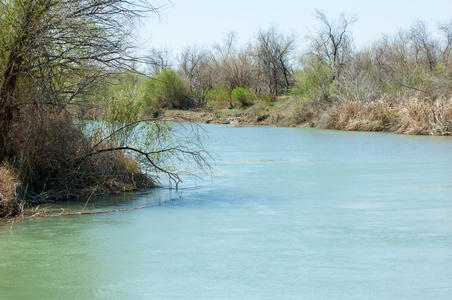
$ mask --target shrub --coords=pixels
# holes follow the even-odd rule
[[[292,95],[300,97],[310,101],[318,101],[333,102],[333,94],[335,89],[335,85],[332,79],[333,72],[330,66],[313,57],[309,57],[304,63],[305,64],[303,71],[299,71],[294,73],[295,83],[291,91]]]
[[[150,107],[158,109],[159,108],[182,109],[194,106],[189,96],[189,90],[186,83],[174,70],[168,69],[164,69],[153,78],[148,80],[146,83],[144,98],[147,103]]]
[[[215,86],[214,88],[210,90],[210,89],[206,91],[207,106],[213,108],[222,108],[231,107],[233,106],[231,100],[231,91],[230,89],[219,86]]]
[[[254,98],[254,94],[248,89],[242,88],[240,87],[236,87],[231,93],[231,99],[240,106],[244,107],[248,106],[252,104]]]
[[[193,106],[198,107],[204,107],[206,104],[206,98],[205,91],[197,89],[191,89],[189,93],[189,96],[193,103]]]
[[[92,142],[82,131],[80,127],[81,123],[74,120],[71,115],[48,112],[23,111],[22,115],[27,117],[20,120],[21,127],[15,127],[13,133],[15,137],[10,143],[15,151],[14,158],[10,162],[17,172],[18,179],[22,187],[20,198],[27,199],[27,203],[32,203],[31,199],[39,200],[64,198],[85,195],[94,187],[110,181],[120,182],[124,184],[119,190],[131,190],[133,183],[140,174],[135,170],[127,170],[124,164],[125,160],[123,152],[107,152],[81,159],[93,151]],[[126,184],[130,184],[130,188],[124,188]],[[116,191],[112,188],[110,192]]]
[[[259,102],[260,101],[266,105],[271,105],[275,102],[277,98],[274,94],[262,93],[258,95]]]

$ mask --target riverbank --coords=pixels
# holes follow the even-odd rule
[[[154,179],[143,173],[133,164],[136,164],[121,153],[118,152],[106,154],[99,156],[94,160],[97,164],[89,163],[90,171],[86,170],[82,170],[83,174],[78,177],[85,180],[77,182],[71,181],[67,178],[62,177],[58,183],[62,186],[66,186],[66,189],[53,189],[36,194],[29,191],[29,185],[24,185],[20,175],[21,170],[9,163],[5,162],[0,166],[0,223],[16,222],[21,220],[47,216],[45,210],[33,210],[33,208],[48,202],[72,199],[88,199],[93,196],[108,195],[128,192],[132,192],[156,187],[158,183]],[[62,175],[65,170],[60,166],[59,170]],[[62,211],[59,215],[64,215],[69,213]],[[87,179],[81,178],[84,174]]]
[[[413,135],[452,135],[452,99],[445,99],[441,98],[433,100],[418,95],[414,97],[387,97],[372,101],[338,101],[334,103],[328,103],[302,102],[292,97],[280,97],[274,102],[266,104],[258,103],[246,107],[236,108],[222,108],[216,109],[211,107],[193,110],[163,110],[163,116],[181,119],[188,122],[212,124],[226,124],[232,126],[266,126],[289,127],[307,127],[351,131],[374,131]]]

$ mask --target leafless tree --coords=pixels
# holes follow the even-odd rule
[[[266,83],[270,92],[271,93],[276,95],[280,89],[288,89],[291,85],[293,59],[293,55],[295,50],[295,39],[294,35],[286,35],[275,26],[271,26],[266,30],[260,30],[257,35],[257,44],[255,47],[255,54],[257,58],[260,73],[263,79]]]
[[[158,48],[153,48],[149,50],[149,54],[147,56],[147,64],[150,69],[152,75],[155,75],[161,72],[163,69],[170,68],[173,66],[173,58],[172,51],[166,47],[162,47],[164,48],[156,49]]]
[[[188,46],[182,52],[178,59],[179,63],[179,67],[181,71],[187,79],[189,83],[192,90],[203,90],[207,88],[212,87],[213,81],[210,63],[210,52],[205,49],[194,46]]]
[[[226,34],[222,44],[218,44],[214,45],[214,52],[212,53],[211,60],[213,64],[213,69],[215,76],[217,85],[223,86],[232,90],[237,87],[249,87],[253,84],[255,71],[254,73],[252,54],[249,47],[246,47],[242,49],[237,49],[235,45],[237,37],[235,32],[231,32]]]
[[[450,63],[452,62],[452,19],[448,20],[450,21],[439,23],[439,28],[440,32],[442,32],[444,40],[444,43],[442,53],[442,59],[444,63],[447,67],[451,67]]]
[[[432,39],[432,34],[428,32],[426,23],[421,20],[417,20],[411,28],[411,37],[413,44],[414,56],[417,61],[424,61],[428,64],[428,68],[432,71],[435,67],[437,63],[437,55],[438,57],[437,49],[438,49],[436,41]]]
[[[352,35],[349,29],[351,25],[357,21],[357,15],[346,16],[345,14],[341,14],[337,20],[329,20],[324,12],[316,9],[313,16],[321,22],[321,26],[314,35],[310,35],[311,44],[310,51],[331,66],[333,75],[332,81],[340,78],[340,71],[344,66],[351,52],[352,42]]]

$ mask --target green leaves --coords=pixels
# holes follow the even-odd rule
[[[305,61],[303,70],[295,72],[295,84],[291,91],[293,95],[299,96],[305,100],[314,101],[325,101],[329,102],[332,101],[332,93],[334,89],[333,74],[331,67],[313,56],[309,56]]]
[[[147,80],[146,84],[145,97],[147,105],[156,108],[174,108],[178,109],[190,107],[189,89],[186,83],[174,70],[168,69],[163,69],[162,71],[151,79]]]

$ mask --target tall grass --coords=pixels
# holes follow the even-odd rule
[[[339,101],[330,106],[317,117],[315,122],[317,127],[331,129],[354,131],[380,131],[416,135],[452,135],[452,99],[440,98],[433,100],[424,97],[419,93],[417,96],[396,98],[388,97],[383,97],[377,100],[364,102],[364,101],[349,100]]]
[[[9,163],[5,162],[0,166],[0,218],[7,217],[11,215],[18,215],[22,214],[23,210],[23,203],[17,195],[17,190],[20,186],[20,182],[16,170]]]

